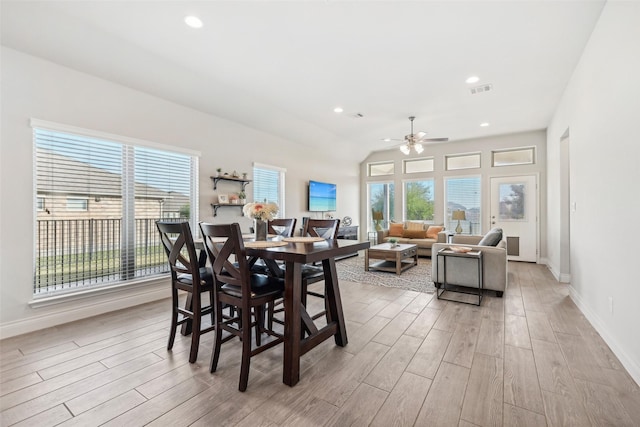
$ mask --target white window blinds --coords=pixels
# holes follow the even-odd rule
[[[190,221],[194,224],[197,210],[197,184],[198,160],[196,156],[36,127],[34,131],[36,188],[34,199],[36,210],[36,230],[34,284],[34,295],[126,281],[167,271],[166,257],[159,241],[155,221],[162,219]]]
[[[466,234],[478,234],[481,232],[480,228],[481,220],[480,216],[481,212],[481,179],[478,175],[473,177],[455,178],[445,178],[446,192],[446,201],[445,224],[447,230],[456,230],[459,221],[462,229],[461,233]],[[464,219],[453,219],[453,212],[464,211]],[[460,217],[461,213],[456,216]]]
[[[284,179],[286,170],[278,167],[259,164],[254,164],[253,173],[253,201],[258,202],[269,202],[276,203],[279,208],[279,212],[278,217],[282,218],[284,215]]]

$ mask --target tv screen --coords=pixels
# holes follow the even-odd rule
[[[309,181],[309,192],[308,205],[309,211],[336,211],[336,184],[325,183],[316,181]]]

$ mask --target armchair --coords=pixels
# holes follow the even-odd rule
[[[507,257],[506,242],[504,238],[495,246],[477,246],[483,236],[454,235],[452,244],[440,243],[434,243],[432,247],[432,279],[438,288],[444,281],[442,267],[443,261],[442,257],[436,257],[437,252],[441,249],[452,246],[467,246],[477,250],[481,250],[483,254],[483,288],[495,291],[498,297],[502,297],[507,285]],[[477,278],[478,272],[475,260],[462,258],[449,258],[447,262],[447,284],[477,288]]]

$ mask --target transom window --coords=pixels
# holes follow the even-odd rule
[[[390,175],[394,174],[395,169],[394,162],[386,162],[382,163],[372,163],[368,164],[368,175],[371,177],[379,176]]]
[[[470,154],[462,154],[446,156],[445,159],[446,170],[456,170],[467,169],[480,168],[481,164],[481,158],[480,153],[472,153]]]
[[[535,164],[535,150],[533,146],[528,148],[492,151],[492,167],[507,166],[518,165]]]
[[[415,173],[434,172],[434,157],[428,158],[403,160],[404,166],[404,171],[406,174]]]

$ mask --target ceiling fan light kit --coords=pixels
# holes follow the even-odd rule
[[[413,122],[416,116],[410,116],[409,119],[411,123],[411,133],[404,138],[405,143],[400,146],[399,148],[402,153],[409,156],[412,147],[416,153],[419,154],[423,152],[424,148],[421,142],[436,141],[448,141],[448,138],[424,138],[426,134],[423,132],[419,132],[416,134],[414,134],[413,127]]]

